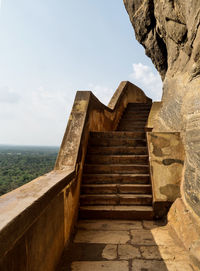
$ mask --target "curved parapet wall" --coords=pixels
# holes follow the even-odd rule
[[[112,98],[108,107],[104,105],[89,91],[79,91],[76,96],[72,110],[54,170],[7,194],[0,197],[0,270],[5,270],[14,271],[18,270],[33,271],[54,271],[62,253],[64,247],[68,243],[76,221],[78,212],[79,199],[82,169],[86,151],[89,131],[105,131],[114,130],[117,126],[119,120],[124,109],[129,102],[147,103],[152,101],[138,87],[128,82],[122,82]]]
[[[108,106],[103,105],[91,92],[87,91],[78,91],[76,96],[65,134],[63,140],[56,163],[55,169],[63,169],[69,167],[76,167],[77,163],[80,164],[79,155],[85,153],[85,150],[82,149],[83,146],[87,146],[87,142],[89,131],[110,131],[115,130],[118,124],[120,118],[125,108],[128,103],[150,103],[153,101],[146,96],[142,90],[126,80],[120,84],[118,88],[114,94]]]

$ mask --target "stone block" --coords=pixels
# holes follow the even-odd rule
[[[160,255],[159,247],[155,246],[143,246],[139,248],[141,249],[140,250],[143,258],[145,258],[147,260],[151,259],[152,260],[161,260],[162,258],[161,253]]]
[[[128,261],[88,261],[84,261],[82,262],[73,262],[71,266],[71,270],[74,271],[114,271],[112,270],[119,271],[129,271]]]
[[[101,231],[83,230],[79,230],[76,235],[75,238],[74,242],[77,243],[95,243],[114,244],[126,244],[130,239],[130,237],[128,231]]]
[[[125,220],[116,220],[115,219],[114,224],[112,220],[80,220],[78,224],[78,228],[80,229],[91,230],[99,230],[104,231],[102,230],[117,231],[124,231],[138,229],[142,229],[142,223],[141,221]]]
[[[165,262],[157,260],[150,261],[148,260],[136,259],[132,261],[132,271],[169,271],[166,266],[165,263]]]
[[[118,254],[119,258],[123,260],[127,260],[136,258],[140,258],[141,256],[139,249],[131,245],[127,244],[123,245],[118,245]]]
[[[117,245],[106,245],[106,246],[103,251],[102,253],[102,257],[109,260],[113,260],[117,258]]]
[[[131,230],[131,234],[132,238],[131,240],[131,244],[138,245],[156,245],[154,238],[150,230],[139,230],[137,231]]]

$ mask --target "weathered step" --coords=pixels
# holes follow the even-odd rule
[[[140,121],[140,120],[143,121],[148,119],[149,113],[150,112],[138,112],[128,111],[130,112],[126,112],[122,115],[121,120],[124,119],[132,119]]]
[[[106,147],[113,146],[134,146],[132,147],[139,146],[146,146],[146,140],[144,139],[134,139],[116,138],[91,138],[89,142],[89,145],[92,146],[102,146]]]
[[[148,109],[135,109],[129,108],[131,109],[127,108],[124,112],[123,114],[137,114],[135,115],[141,114],[145,115],[149,114],[150,110]]]
[[[145,127],[146,123],[147,122],[139,122],[127,120],[122,120],[119,124],[119,126],[132,127]]]
[[[128,194],[124,195],[120,195],[119,197],[120,203],[118,204],[123,205],[138,205],[143,206],[141,205],[145,206],[144,205],[152,206],[152,195],[144,194]]]
[[[154,215],[152,206],[81,206],[80,209],[79,213],[79,217],[83,219],[112,219],[143,220],[152,220]]]
[[[111,139],[117,138],[134,139],[134,138],[139,139],[144,139],[146,134],[144,133],[146,132],[128,132],[114,131],[111,131],[107,132],[90,132],[90,138],[96,138],[100,139],[105,138],[113,138]]]
[[[150,178],[149,174],[84,174],[82,180],[84,185],[85,184],[117,184],[115,183],[122,184],[149,184],[150,182]]]
[[[140,132],[145,131],[145,127],[136,127],[122,126],[123,127],[119,126],[117,129],[117,130],[122,131],[130,131],[137,132],[135,131]]]
[[[117,193],[118,189],[117,188],[117,184],[83,184],[81,187],[81,193],[84,194],[113,194]]]
[[[123,113],[123,115],[130,114],[141,115],[145,115],[145,116],[149,114],[150,110],[139,110],[141,109],[137,110],[131,109],[126,109]]]
[[[97,147],[99,146],[94,147],[88,146],[88,154],[102,154],[125,155],[134,154],[132,155],[141,154],[147,154],[148,152],[148,151],[147,147],[130,147],[122,146],[104,147]]]
[[[121,119],[126,120],[130,120],[133,121],[131,120],[140,121],[145,121],[146,122],[148,118],[148,114],[146,115],[142,115],[128,114],[124,114],[122,118],[120,119],[123,120]]]
[[[128,194],[124,195],[120,194],[85,194],[80,196],[80,204],[81,206],[86,205],[138,205],[142,206],[141,205],[151,206],[152,204],[152,195],[142,194]]]
[[[124,113],[120,120],[119,121],[119,122],[124,119],[127,119],[140,121],[144,121],[146,120],[147,122],[149,114],[149,113],[144,114],[128,113]]]
[[[130,122],[129,124],[127,123],[128,124],[123,123],[119,124],[118,128],[119,127],[121,129],[134,129],[139,130],[137,129],[141,130],[144,130],[145,129],[145,125],[143,124],[139,125],[141,124],[135,124]]]
[[[142,108],[146,108],[150,109],[152,105],[150,104],[145,104],[131,103],[133,104],[128,104],[126,108],[126,109],[129,108],[127,109],[134,108],[140,108],[138,109]]]
[[[125,113],[127,111],[133,110],[131,111],[139,111],[137,112],[146,111],[150,111],[151,108],[148,106],[135,106],[131,107],[129,106],[125,109]]]
[[[127,110],[131,110],[144,111],[152,109],[151,108],[147,106],[142,106],[144,107],[139,106],[135,106],[133,107],[127,106],[124,111],[125,113]]]
[[[140,173],[142,174],[149,173],[149,166],[147,165],[129,164],[130,165],[122,164],[108,164],[110,165],[104,164],[85,164],[84,167],[84,173],[123,173],[136,173],[134,174]]]
[[[150,194],[152,193],[152,189],[151,184],[119,184],[117,188],[118,188],[118,193],[125,194]]]
[[[146,125],[146,120],[141,121],[140,119],[139,121],[137,120],[131,119],[133,120],[127,119],[122,119],[119,124],[122,125],[122,124],[125,125],[131,125],[129,124],[133,125],[144,126]]]
[[[86,163],[93,164],[147,164],[148,162],[148,155],[87,155],[86,159]]]
[[[150,107],[153,105],[150,103],[128,103],[127,106],[127,108],[138,107],[143,107],[141,106],[146,107]]]
[[[80,204],[81,206],[88,205],[118,205],[119,203],[119,201],[117,195],[113,194],[103,194],[101,195],[88,194],[84,195],[80,195]]]
[[[84,194],[113,194],[117,193],[126,194],[151,194],[152,190],[151,189],[151,185],[149,184],[83,184],[81,188],[81,193]]]

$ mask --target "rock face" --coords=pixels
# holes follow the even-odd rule
[[[163,105],[160,111],[154,131],[180,131],[183,139],[186,154],[184,175],[183,188],[183,194],[187,202],[198,216],[200,216],[200,4],[199,0],[124,0],[124,3],[135,31],[136,39],[146,48],[146,53],[152,60],[160,74],[163,80],[163,95],[162,99]]]

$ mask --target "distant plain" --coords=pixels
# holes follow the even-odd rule
[[[0,145],[0,196],[44,174],[52,170],[54,166],[59,149],[59,147],[45,146],[24,146],[4,145]]]

